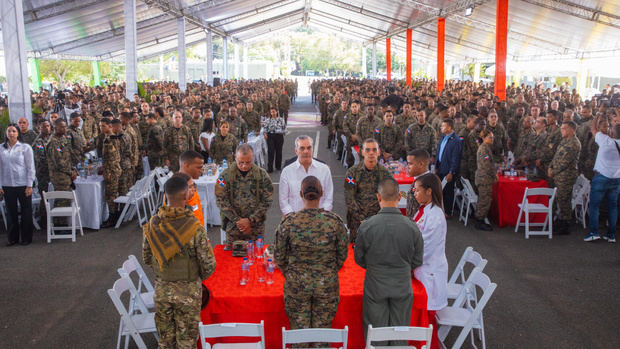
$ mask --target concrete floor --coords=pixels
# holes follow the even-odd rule
[[[618,245],[602,242],[586,243],[582,241],[585,232],[575,225],[570,236],[555,236],[552,240],[538,237],[525,240],[523,233],[514,233],[512,228],[496,229],[492,232],[482,232],[451,219],[448,224],[448,231],[446,251],[451,271],[467,246],[472,246],[489,261],[485,271],[498,286],[484,312],[487,348],[562,348],[620,348],[620,304],[617,293],[620,288],[620,256]],[[130,253],[141,259],[141,232],[134,221],[114,230],[88,231],[74,243],[59,240],[47,245],[44,232],[35,232],[33,245],[4,247],[4,242],[0,245],[0,348],[111,348],[115,347],[119,318],[106,292],[118,277],[116,270]],[[327,131],[323,127],[292,128],[285,138],[284,159],[293,157],[293,139],[302,133],[316,138],[319,131],[318,156],[331,167],[334,184],[334,212],[344,216],[345,210],[343,191],[345,169],[336,161],[336,155],[326,150]],[[265,240],[272,243],[275,229],[281,217],[277,200],[279,172],[271,175],[275,184],[274,203],[268,214]],[[294,112],[315,113],[314,108],[305,98],[294,105]],[[219,229],[210,228],[208,233],[212,241],[219,241]],[[144,336],[149,347],[157,347],[152,336]],[[0,241],[5,241],[7,232],[1,230]],[[467,341],[464,347],[471,347]]]

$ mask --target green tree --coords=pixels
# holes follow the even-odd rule
[[[89,82],[92,75],[92,64],[88,61],[51,60],[40,60],[39,63],[40,72],[43,80],[54,81],[58,82],[60,86],[64,86],[65,81],[78,82]]]

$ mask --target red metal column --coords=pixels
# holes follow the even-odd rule
[[[437,27],[437,81],[437,88],[438,92],[443,91],[444,87],[444,63],[445,41],[445,18],[438,18]]]
[[[412,29],[407,29],[406,34],[406,82],[407,86],[411,87],[412,85]]]
[[[388,36],[388,38],[386,38],[386,72],[387,80],[391,82],[391,40]]]
[[[494,94],[502,101],[506,99],[506,70],[507,48],[508,13],[508,0],[497,0],[496,19],[496,46],[495,71]]]

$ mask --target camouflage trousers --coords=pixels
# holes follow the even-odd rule
[[[156,280],[155,285],[154,299],[155,307],[155,322],[159,338],[158,349],[168,349],[172,348],[181,349],[195,349],[198,338],[198,327],[200,320],[200,311],[202,290],[200,281],[181,281],[171,282]]]
[[[487,217],[491,205],[492,199],[492,190],[493,184],[478,184],[477,188],[478,190],[478,198],[476,212],[475,216],[477,220],[482,220]]]
[[[170,153],[168,157],[168,159],[170,163],[168,167],[170,168],[168,169],[174,173],[178,172],[180,168],[179,159],[180,153]]]
[[[336,132],[336,138],[338,143],[337,152],[338,158],[340,158],[342,154],[344,148],[344,144],[342,138],[342,136],[343,134],[339,132]]]
[[[233,241],[242,240],[246,241],[251,240],[255,241],[259,235],[264,235],[264,223],[256,226],[252,225],[252,230],[250,234],[244,234],[237,228],[235,223],[228,222],[225,227],[226,233],[226,243],[231,245]]]
[[[64,174],[58,173],[54,173],[53,176],[50,176],[52,185],[53,185],[55,191],[71,191],[71,185],[72,181],[71,176]],[[65,207],[70,205],[70,200],[64,199],[60,199],[58,200],[54,200],[54,207]]]
[[[331,328],[338,306],[339,300],[339,292],[324,292],[326,293],[315,292],[312,294],[292,292],[285,290],[284,295],[285,311],[289,320],[290,325],[290,329],[319,328]],[[323,347],[329,347],[328,343],[314,343],[314,348]],[[294,349],[300,347],[307,348],[308,344],[299,346],[290,346]]]
[[[561,177],[559,176],[554,178],[557,189],[557,196],[555,200],[557,202],[559,210],[559,214],[558,216],[560,220],[570,220],[572,217],[572,208],[571,203],[573,187],[577,178],[571,176],[569,177]]]
[[[159,167],[163,167],[164,164],[163,157],[155,154],[149,154],[148,157],[149,166],[151,170],[151,171],[156,168]]]
[[[135,178],[134,173],[135,169],[133,167],[129,167],[122,170],[122,174],[118,180],[118,192],[119,196],[126,195],[131,187],[135,183],[134,176]]]
[[[105,200],[108,206],[109,212],[111,215],[117,211],[117,205],[114,201],[118,196],[118,185],[119,179],[121,176],[121,172],[117,173],[104,174],[105,193],[104,196],[105,196]]]

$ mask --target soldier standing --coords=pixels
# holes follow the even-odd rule
[[[488,113],[488,124],[487,128],[493,133],[494,138],[494,142],[491,148],[493,152],[493,162],[498,163],[502,162],[504,154],[507,154],[507,136],[506,131],[503,125],[498,122],[499,120],[497,113],[495,109],[491,109]]]
[[[429,153],[431,158],[435,157],[437,144],[436,134],[432,127],[426,122],[426,113],[423,109],[416,112],[417,118],[417,123],[409,124],[407,130],[406,129],[405,142],[407,153],[415,149],[423,149]]]
[[[575,134],[577,126],[573,121],[568,121],[563,123],[560,129],[561,131],[562,139],[552,160],[548,170],[548,176],[553,179],[557,187],[557,202],[560,210],[558,222],[554,224],[556,234],[569,234],[570,220],[572,216],[571,200],[572,190],[578,175],[577,166],[581,149],[581,145]]]
[[[376,132],[381,125],[384,124],[383,120],[376,118],[373,114],[368,114],[364,116],[360,116],[356,124],[355,135],[359,144],[359,140],[364,140],[370,138],[374,138],[377,133]],[[393,113],[390,120],[394,121],[393,120]],[[352,105],[352,110],[355,103],[355,101]],[[384,148],[380,148],[384,150]]]
[[[239,117],[237,112],[237,108],[231,107],[229,110],[229,114],[226,120],[229,124],[230,128],[230,133],[236,137],[238,143],[240,142],[247,143],[248,128],[246,123],[243,118]]]
[[[220,210],[222,217],[222,228],[226,231],[227,247],[228,249],[235,240],[254,240],[264,233],[264,225],[267,211],[272,204],[273,188],[270,176],[265,170],[254,164],[254,156],[252,147],[247,144],[242,144],[237,147],[235,154],[235,161],[225,170],[221,174],[215,186],[216,203]]]
[[[478,192],[478,198],[476,212],[476,228],[481,230],[492,231],[492,227],[485,221],[492,202],[492,189],[493,185],[497,180],[497,174],[495,168],[495,163],[493,160],[493,153],[491,148],[494,143],[494,135],[488,128],[479,133],[483,141],[477,151],[477,169],[475,173],[475,182]]]
[[[45,149],[51,137],[51,129],[50,122],[46,120],[41,121],[39,128],[40,133],[34,141],[32,146],[33,150],[34,160],[39,192],[48,191],[48,187],[50,180],[47,158]],[[40,205],[43,211],[45,205]]]
[[[120,196],[125,195],[133,184],[131,178],[130,178],[134,168],[133,165],[134,160],[133,149],[133,141],[131,136],[130,136],[122,130],[122,122],[118,119],[111,120],[112,131],[118,143],[117,148],[120,154],[120,165],[123,173],[129,174],[126,176],[121,176],[118,185],[118,192]]]
[[[350,233],[350,240],[353,244],[355,241],[357,230],[362,221],[371,216],[375,215],[380,209],[376,195],[378,183],[385,178],[391,178],[392,176],[386,168],[378,164],[378,158],[380,155],[380,149],[376,140],[372,139],[368,139],[363,142],[362,148],[363,162],[348,169],[345,177],[344,186],[345,199],[347,207],[347,222]]]
[[[119,180],[122,175],[121,162],[121,157],[118,137],[113,134],[111,123],[109,119],[104,118],[100,122],[101,133],[103,136],[101,158],[102,156],[102,167],[100,171],[103,176],[105,187],[105,200],[108,206],[109,214],[108,220],[102,224],[102,228],[106,228],[114,226],[119,215],[117,209],[117,205],[114,201],[118,196],[118,188]]]
[[[82,132],[79,128],[81,121],[81,114],[78,112],[73,112],[70,116],[70,125],[67,131],[67,137],[71,143],[71,154],[72,164],[74,167],[83,161],[84,157],[84,150],[87,144]]]
[[[166,164],[171,171],[176,172],[179,170],[179,155],[183,152],[189,150],[194,150],[194,139],[191,132],[183,123],[183,117],[181,111],[175,111],[173,115],[173,123],[172,127],[166,129],[164,133],[164,147],[166,159]]]
[[[59,118],[54,123],[54,134],[50,139],[46,147],[46,154],[48,165],[50,179],[55,191],[70,191],[72,182],[78,176],[73,168],[71,160],[71,145],[66,136],[67,125],[65,120]],[[68,206],[70,202],[65,199],[55,201],[54,207],[64,207]]]
[[[290,107],[291,101],[290,97],[289,96],[284,89],[281,89],[278,101],[278,107],[279,115],[284,118],[285,122],[286,123],[287,123],[288,117],[288,111]]]
[[[215,271],[216,263],[212,248],[205,230],[186,204],[188,197],[188,182],[180,177],[173,176],[163,185],[168,205],[159,208],[158,212],[143,228],[143,262],[152,267],[156,277],[154,298],[155,308],[155,322],[159,338],[159,348],[173,348],[184,349],[195,348],[199,333],[198,328],[202,295],[202,281],[208,278]]]
[[[213,138],[209,150],[209,155],[214,162],[221,165],[224,159],[229,164],[233,163],[234,159],[235,151],[237,147],[238,143],[236,137],[229,132],[230,127],[228,121],[223,121],[220,125],[219,130],[219,134],[216,134]]]
[[[342,137],[344,134],[344,125],[345,117],[348,112],[348,102],[344,99],[340,104],[340,109],[334,112],[332,119],[332,123],[333,129],[337,138],[338,146],[337,150],[338,160],[341,161],[342,154],[344,147],[344,143]]]
[[[145,141],[146,148],[149,164],[151,170],[164,165],[164,150],[163,146],[164,142],[164,132],[162,128],[159,123],[158,123],[154,114],[148,114],[146,121],[148,126],[147,135]]]
[[[291,329],[316,328],[330,328],[339,303],[339,285],[338,272],[344,264],[348,254],[346,228],[343,221],[337,214],[319,208],[319,203],[324,191],[320,182],[316,176],[307,176],[302,180],[300,194],[305,205],[301,211],[291,213],[285,216],[277,228],[275,246],[275,261],[285,276],[284,293],[285,310],[289,320]]]
[[[18,119],[18,124],[20,131],[20,142],[32,146],[34,141],[37,137],[37,133],[33,130],[28,128],[29,124],[27,119],[23,117]]]
[[[363,114],[360,114],[360,101],[355,100],[351,104],[350,113],[344,114],[343,119],[343,133],[346,138],[347,155],[346,159],[346,163],[348,167],[352,167],[354,164],[354,158],[353,154],[354,148],[352,146],[359,145],[362,139],[359,139],[356,133],[357,122],[363,117]],[[369,136],[372,137],[372,134]]]
[[[382,149],[382,155],[384,160],[387,160],[391,157],[396,158],[402,158],[404,151],[403,133],[398,125],[393,123],[393,114],[391,111],[384,114],[384,122],[373,130],[373,136],[378,141],[380,149]],[[367,138],[359,138],[363,140]]]
[[[200,146],[199,137],[202,130],[203,121],[200,109],[198,108],[192,108],[191,118],[186,122],[186,125],[190,130],[194,138],[194,144],[197,149],[192,149],[195,150],[200,151]]]
[[[254,104],[249,100],[246,104],[246,109],[242,115],[242,116],[246,123],[249,131],[254,132],[257,136],[260,131],[261,127],[261,120],[260,116],[254,109]]]

